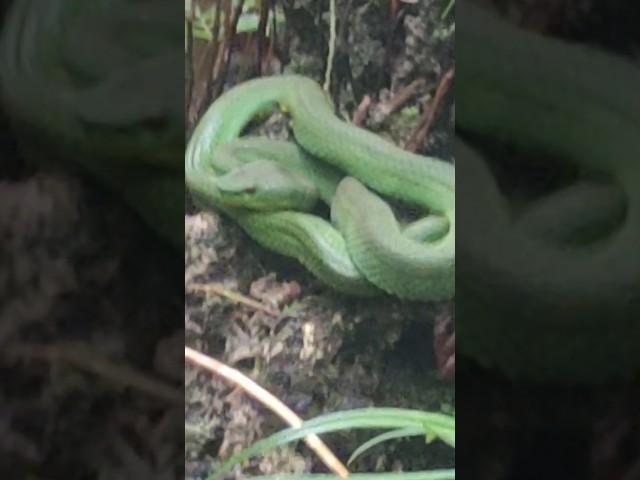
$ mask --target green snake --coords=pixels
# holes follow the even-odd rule
[[[186,184],[199,204],[221,210],[238,222],[251,237],[269,249],[297,259],[328,285],[346,293],[363,295],[385,292],[402,298],[423,301],[449,300],[454,297],[455,237],[455,171],[452,165],[444,161],[407,152],[376,135],[339,119],[325,93],[315,81],[301,76],[289,75],[257,79],[240,84],[225,93],[212,104],[195,129],[186,151],[185,166]],[[269,111],[278,106],[290,115],[296,144],[256,138],[239,138],[243,130],[256,115]],[[424,217],[409,225],[402,225],[381,195],[418,207],[424,212]],[[331,207],[331,222],[313,213],[320,201]]]
[[[458,2],[456,99],[458,135],[456,161],[463,169],[458,195],[463,204],[457,223],[464,228],[455,245],[461,258],[456,271],[458,349],[487,365],[500,368],[510,375],[542,379],[576,379],[587,382],[627,377],[640,371],[639,344],[640,267],[637,254],[640,213],[640,171],[638,69],[620,58],[521,31],[464,1]],[[0,84],[3,102],[29,156],[40,163],[54,159],[83,171],[125,198],[159,234],[181,249],[183,242],[183,98],[161,93],[181,90],[164,81],[173,55],[181,66],[183,30],[167,35],[171,24],[148,18],[151,13],[171,8],[172,0],[133,3],[122,0],[87,2],[83,0],[14,0],[5,24],[0,45]],[[403,152],[371,134],[356,131],[374,153],[357,159],[363,173],[332,162],[328,150],[343,149],[341,141],[357,130],[330,116],[328,103],[318,111],[329,120],[330,129],[313,115],[313,121],[296,125],[295,93],[282,89],[255,110],[279,104],[292,110],[295,136],[301,148],[289,142],[237,138],[249,117],[249,111],[233,117],[233,124],[203,124],[189,146],[187,162],[187,186],[208,205],[216,204],[215,188],[220,178],[227,194],[246,182],[241,150],[263,152],[254,175],[264,169],[273,173],[285,190],[256,192],[254,200],[265,194],[280,203],[282,195],[305,207],[305,211],[280,210],[263,212],[230,205],[218,207],[277,250],[326,248],[329,255],[304,256],[310,268],[341,290],[375,294],[381,290],[363,273],[349,250],[347,237],[365,244],[364,252],[387,246],[368,243],[372,239],[385,239],[381,232],[452,261],[447,274],[450,284],[427,288],[428,298],[453,295],[453,168],[417,155],[434,197],[426,200],[419,195],[421,174],[413,175],[409,202],[436,214],[410,226],[400,226],[371,191],[393,198],[395,194],[358,173],[372,174],[370,159],[392,159]],[[582,178],[522,207],[509,199],[479,150],[483,140],[504,143],[577,166]],[[385,217],[381,223],[374,208],[359,217],[370,222],[349,224],[355,202],[345,201],[353,196],[376,202]],[[312,215],[318,200],[335,206],[334,223]],[[217,169],[218,160],[238,158],[240,173],[234,177]],[[280,149],[288,151],[283,157],[302,168],[275,167],[268,156]],[[157,95],[130,96],[130,85],[147,85]],[[301,228],[291,230],[291,217],[303,220]],[[316,227],[326,230],[326,236],[307,236]],[[182,69],[176,70],[178,84],[182,85]],[[378,181],[395,178],[387,172]],[[391,155],[379,155],[378,145]]]
[[[640,94],[640,69],[621,58],[520,30],[466,1],[458,9],[456,102],[457,124],[456,162],[463,174],[459,180],[459,224],[464,226],[457,243],[458,264],[457,349],[513,376],[525,376],[541,380],[568,380],[587,382],[626,378],[640,371],[640,162]],[[477,147],[485,147],[489,139],[534,154],[552,164],[564,162],[575,167],[578,179],[522,206],[509,197]],[[478,48],[494,53],[478,56]]]
[[[23,151],[30,161],[46,166],[61,165],[92,177],[121,197],[160,235],[178,248],[183,247],[184,183],[182,177],[182,158],[184,146],[184,99],[177,93],[183,91],[183,25],[174,20],[181,7],[171,0],[101,0],[89,2],[82,0],[14,0],[7,14],[0,43],[0,92],[3,105],[9,115]]]

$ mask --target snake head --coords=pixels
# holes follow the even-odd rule
[[[238,167],[216,179],[216,184],[220,192],[220,203],[226,206],[243,208],[258,211],[273,211],[293,209],[307,211],[314,208],[318,199],[317,190],[313,183],[300,172],[273,161],[267,160],[257,160]]]

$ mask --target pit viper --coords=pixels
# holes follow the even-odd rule
[[[184,194],[183,166],[184,134],[183,90],[184,34],[182,24],[174,20],[181,12],[181,6],[170,0],[118,0],[87,2],[83,0],[14,0],[7,12],[0,41],[0,95],[3,106],[19,139],[21,149],[29,161],[47,168],[54,166],[72,170],[96,180],[122,198],[163,238],[178,248],[183,248]]]
[[[463,231],[457,238],[457,349],[511,376],[544,381],[574,381],[586,383],[628,378],[640,371],[640,94],[640,69],[621,57],[522,30],[467,1],[458,4],[456,104],[456,162],[461,171],[457,195],[461,206],[458,221]],[[570,165],[574,173],[552,190],[520,204],[495,169],[495,149],[487,149],[493,142],[534,155],[547,166]]]
[[[320,86],[309,78],[296,75],[282,75],[251,80],[228,90],[211,105],[196,127],[186,150],[185,178],[188,189],[201,206],[219,209],[239,223],[253,239],[269,249],[297,259],[328,285],[345,293],[365,295],[385,292],[406,299],[422,301],[448,300],[454,297],[455,239],[455,168],[448,162],[407,152],[375,134],[341,120],[335,115],[333,106]],[[247,124],[259,114],[271,111],[276,106],[290,114],[295,143],[240,136]],[[424,217],[406,226],[397,220],[393,210],[380,194],[422,209]],[[331,207],[331,221],[316,215],[315,209],[322,201]]]
[[[540,379],[576,379],[586,382],[628,377],[640,370],[638,350],[640,273],[637,254],[640,183],[637,135],[640,109],[638,69],[620,58],[521,31],[464,1],[458,3],[456,100],[458,133],[456,161],[463,169],[458,195],[463,205],[458,221],[464,228],[455,245],[461,258],[456,271],[458,349],[511,375]],[[51,158],[82,170],[123,196],[159,234],[181,249],[183,244],[184,154],[182,99],[174,95],[183,83],[182,69],[171,69],[172,62],[182,65],[182,24],[174,36],[168,23],[151,19],[148,14],[171,8],[169,0],[133,8],[127,1],[87,2],[80,0],[14,0],[4,25],[0,47],[2,101],[26,150],[34,150],[30,158],[47,163]],[[535,151],[553,163],[564,160],[578,167],[583,178],[529,205],[524,212],[515,210],[478,150],[477,137]],[[329,233],[325,245],[339,244],[342,254],[335,257],[329,269],[346,272],[345,290],[377,293],[352,260],[340,229],[321,221]],[[447,215],[428,215],[424,221],[401,230],[409,239],[437,242],[452,234]],[[303,183],[300,203],[315,204],[311,196],[330,201],[336,195],[331,183],[310,185],[305,174],[292,175]],[[339,183],[345,175],[359,179],[358,173],[323,165],[311,150],[312,167]],[[237,140],[219,148],[252,148],[257,139]],[[281,147],[306,160],[306,152],[290,144]],[[295,248],[306,240],[304,227],[292,242]],[[280,179],[288,186],[292,172],[283,166]],[[306,212],[295,212],[315,224],[321,224]],[[369,195],[355,181],[347,181],[364,195]],[[228,176],[227,192],[239,179]],[[156,95],[137,95],[141,86]],[[322,139],[332,146],[334,131]],[[283,219],[285,212],[268,212]],[[340,226],[338,206],[335,225]],[[267,160],[266,170],[275,170]]]

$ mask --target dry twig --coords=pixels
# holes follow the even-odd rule
[[[190,363],[206,369],[212,373],[240,387],[249,395],[260,402],[276,414],[292,427],[297,428],[302,426],[303,420],[276,397],[240,372],[210,357],[185,346],[185,360]],[[347,478],[349,474],[348,470],[317,435],[310,435],[304,438],[307,444],[319,457],[329,469],[342,478]]]
[[[271,0],[263,0],[260,4],[259,25],[258,24],[257,37],[256,64],[255,66],[257,75],[261,76],[262,74],[264,57],[265,53],[266,33],[269,12],[271,8]],[[274,16],[275,18],[275,11]]]
[[[359,126],[363,126],[372,102],[370,95],[365,95],[359,105],[355,111],[353,115],[353,119],[352,120],[354,125]]]
[[[422,117],[416,128],[412,133],[404,148],[409,151],[415,152],[421,148],[425,143],[437,113],[441,104],[453,81],[454,75],[454,68],[452,67],[442,77],[437,88],[431,104],[426,108]]]
[[[280,312],[255,300],[240,293],[230,290],[219,284],[193,284],[188,287],[191,291],[204,293],[207,294],[212,294],[224,297],[236,303],[243,304],[255,310],[261,311],[273,316],[277,317]]]
[[[391,98],[391,99],[384,103],[379,105],[379,109],[383,119],[394,113],[401,108],[410,100],[422,89],[425,87],[426,83],[424,79],[419,78],[403,88]]]

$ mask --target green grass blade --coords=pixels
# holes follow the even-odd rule
[[[203,12],[197,7],[194,12],[193,33],[195,39],[209,42],[213,40],[212,28],[215,20],[216,12],[218,7],[215,5]],[[243,12],[238,20],[236,28],[236,33],[244,33],[257,32],[259,25],[260,14],[251,10],[256,9],[256,1],[251,2],[247,1],[244,5]],[[277,9],[275,13],[275,20],[278,25],[285,23],[285,18],[283,13]],[[272,27],[273,12],[269,12],[267,23],[267,28],[266,35],[270,36]],[[222,18],[219,32],[220,40],[224,35],[224,18]]]
[[[208,477],[208,480],[218,480],[236,465],[241,463],[255,455],[261,454],[276,447],[305,437],[311,434],[319,434],[343,430],[366,429],[387,429],[422,428],[424,433],[441,434],[444,441],[450,445],[455,431],[455,418],[444,414],[396,408],[364,408],[327,414],[307,421],[299,428],[289,428],[276,433],[256,443],[235,455],[223,464],[218,471]],[[424,427],[429,427],[425,432]]]
[[[441,20],[443,20],[447,17],[454,6],[455,2],[455,0],[449,0],[449,1],[442,14],[441,15]]]
[[[354,473],[349,475],[349,480],[455,480],[455,469],[444,469],[442,470],[407,472],[377,473]],[[299,475],[280,475],[260,476],[252,477],[251,480],[338,480],[341,478],[336,475],[328,474],[301,474]]]
[[[425,434],[425,429],[422,427],[408,427],[403,429],[398,429],[383,433],[371,439],[364,443],[353,452],[347,463],[349,465],[357,458],[375,446],[384,442],[394,439],[415,436],[420,436]]]
[[[447,425],[425,422],[423,425],[423,430],[426,434],[427,444],[434,440],[439,439],[455,449],[455,424],[451,427]]]

